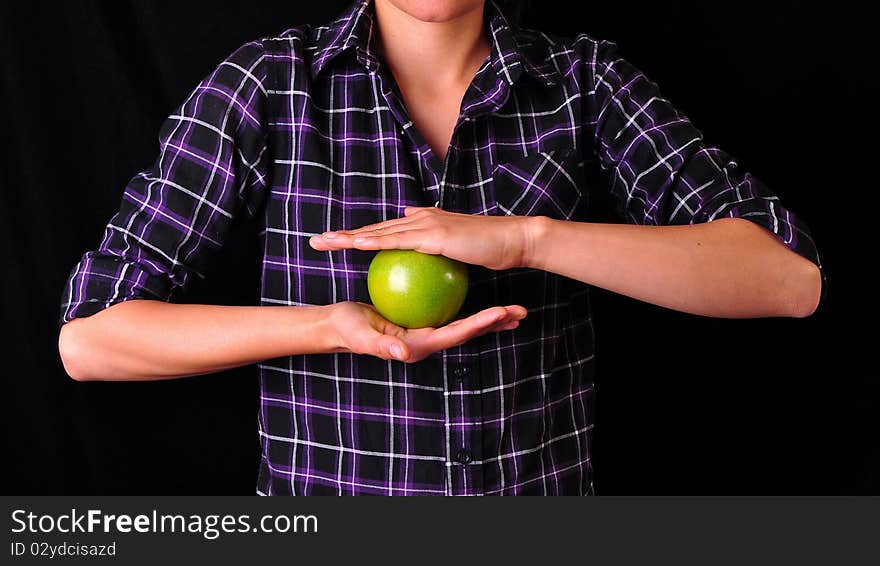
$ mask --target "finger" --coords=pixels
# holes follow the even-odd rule
[[[310,245],[315,249],[321,251],[328,251],[346,249],[377,250],[384,249],[413,249],[433,253],[428,250],[435,246],[426,243],[429,232],[423,229],[414,229],[379,235],[357,235],[353,236],[341,234],[330,240],[314,237],[310,239]]]
[[[417,219],[402,217],[400,218],[364,226],[350,230],[341,230],[324,232],[322,236],[328,239],[333,239],[341,235],[352,235],[366,232],[379,231],[385,230],[414,222]]]
[[[458,324],[445,326],[434,330],[427,337],[430,346],[435,351],[459,345],[480,334],[497,324],[501,323],[508,316],[505,307],[493,307],[461,320]]]
[[[314,235],[309,239],[309,243],[312,248],[321,251],[326,251],[349,248],[352,246],[345,245],[346,237],[355,234],[379,230],[383,230],[401,224],[409,224],[414,220],[402,217],[394,220],[369,225],[353,230],[329,231]],[[337,240],[341,242],[334,245]],[[346,241],[350,242],[350,239]]]
[[[513,321],[503,321],[502,320],[503,324],[496,324],[491,328],[487,330],[484,334],[506,331],[516,329],[521,323],[517,320]]]
[[[510,315],[514,318],[518,320],[525,318],[528,314],[528,310],[520,305],[509,305],[505,307],[505,308]]]
[[[521,320],[527,316],[528,312],[524,307],[517,305],[511,305],[503,307],[507,313],[507,318],[510,320]],[[457,319],[446,326],[452,326],[459,325],[468,319]]]
[[[353,242],[355,237],[341,232],[335,232],[330,239],[324,235],[319,235],[313,236],[309,239],[309,243],[312,248],[321,251],[332,251],[356,248]]]
[[[440,328],[425,328],[407,331],[404,339],[416,357],[409,361],[416,361],[425,357],[431,353],[459,345],[475,337],[489,332],[513,329],[520,323],[517,317],[523,313],[510,314],[505,307],[493,307],[466,318],[458,320]]]
[[[508,330],[519,326],[519,321],[525,318],[529,313],[525,308],[518,305],[512,305],[504,307],[494,307],[481,311],[474,315],[467,318],[457,320],[437,330],[454,330],[463,332],[468,331],[476,333],[472,337],[491,332],[496,332],[501,329]],[[490,325],[484,324],[491,319],[496,321]],[[462,330],[462,326],[467,327]]]
[[[419,228],[423,225],[417,220],[412,220],[408,222],[371,230],[361,229],[353,231],[339,232],[334,233],[332,238],[321,237],[327,241],[329,245],[347,245],[357,238],[364,237],[375,237],[388,235]]]
[[[354,248],[364,250],[395,249],[406,249],[426,251],[435,247],[429,240],[430,234],[427,230],[419,229],[412,229],[381,235],[374,235],[358,236],[351,239],[350,245]]]
[[[510,305],[512,306],[500,307],[505,309],[506,315],[501,322],[505,324],[515,321],[519,321],[525,318],[528,314],[527,309],[518,305]],[[458,319],[446,325],[449,327],[459,325],[468,319]]]
[[[328,241],[323,239],[320,235],[316,235],[309,238],[309,245],[314,249],[318,251],[329,251],[334,249],[338,249],[330,246]]]
[[[481,334],[487,334],[495,332],[499,332],[504,330],[508,330],[519,326],[520,319],[515,318],[508,314],[499,321],[483,331]]]
[[[459,325],[463,322],[464,319],[458,319],[454,321],[449,323],[447,326],[451,327]]]
[[[527,316],[528,312],[524,307],[517,305],[510,305],[503,307],[493,307],[489,309],[485,309],[469,317],[462,319],[457,319],[441,328],[448,328],[458,326],[464,324],[471,324],[474,318],[483,314],[499,312],[498,309],[504,309],[504,315],[499,324],[506,324],[513,321],[517,321],[521,320]]]

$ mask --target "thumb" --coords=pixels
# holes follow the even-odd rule
[[[385,358],[389,358],[401,361],[407,360],[410,355],[410,350],[407,344],[402,340],[394,336],[386,335],[381,335],[377,342],[377,350],[376,355]]]

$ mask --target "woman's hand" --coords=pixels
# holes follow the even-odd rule
[[[404,217],[347,231],[328,232],[311,238],[310,243],[315,250],[328,251],[352,248],[364,250],[399,249],[411,249],[430,254],[441,255],[467,263],[500,270],[524,266],[531,253],[536,218],[519,216],[488,216],[453,213],[434,207],[406,207]]]
[[[334,342],[331,351],[373,355],[386,360],[393,359],[410,363],[420,361],[432,353],[459,345],[480,335],[514,329],[527,314],[526,309],[520,306],[494,307],[482,311],[467,318],[458,320],[439,328],[405,329],[386,320],[372,306],[357,302],[342,302],[330,306],[330,313],[328,317],[329,330]]]
[[[403,218],[363,227],[355,230],[332,232],[313,237],[310,242],[314,249],[324,251],[355,248],[365,250],[398,249],[413,249],[426,253],[443,255],[466,263],[481,265],[494,269],[504,269],[519,266],[525,257],[529,237],[523,217],[487,217],[452,213],[438,209],[407,207]],[[407,362],[416,362],[435,352],[456,346],[483,334],[515,329],[528,312],[521,306],[493,307],[439,328],[405,329],[385,320],[372,306],[354,302],[343,302],[331,306],[330,325],[335,340],[333,351],[374,355],[383,359],[394,359]]]

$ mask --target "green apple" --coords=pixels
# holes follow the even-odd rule
[[[438,255],[432,255],[410,250],[382,250],[374,257],[369,267],[367,279],[368,290],[372,303],[381,315],[391,322],[406,328],[438,327],[447,323],[455,317],[463,304],[468,290],[468,273],[466,264]]]

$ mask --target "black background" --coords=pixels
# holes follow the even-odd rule
[[[706,133],[707,139],[732,153],[809,223],[818,241],[830,281],[830,295],[816,316],[806,320],[719,321],[678,314],[598,291],[594,295],[599,354],[598,401],[595,458],[599,494],[823,494],[880,492],[880,380],[873,360],[877,302],[868,268],[874,263],[872,236],[877,190],[874,106],[878,84],[870,19],[853,2],[819,3],[744,1],[733,4],[690,1],[650,3],[540,1],[528,8],[523,25],[561,34],[584,32],[619,43],[623,54],[662,86],[664,93]],[[60,294],[67,274],[84,251],[95,248],[129,178],[154,161],[158,126],[200,79],[241,43],[303,23],[323,23],[339,13],[345,2],[264,1],[223,4],[215,0],[84,0],[76,2],[4,2],[0,10],[2,137],[0,160],[0,242],[3,339],[3,491],[13,493],[254,493],[257,456],[256,423],[257,387],[254,368],[171,382],[79,384],[65,377],[56,349]],[[255,227],[243,224],[204,282],[196,282],[186,301],[249,305],[259,300]]]

